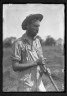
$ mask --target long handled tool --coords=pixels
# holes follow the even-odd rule
[[[44,66],[45,65],[41,64],[40,67],[44,74],[47,74],[53,85],[56,90],[56,91],[60,91],[59,90],[52,77],[48,72],[47,69],[45,73]]]
[[[45,61],[44,64],[38,64],[40,67],[42,71],[44,74],[47,74],[54,87],[56,89],[56,91],[59,91],[59,89],[58,88],[57,85],[55,83],[51,75],[49,74],[49,72],[47,71],[47,68],[45,67]],[[33,57],[31,56],[34,61]],[[45,72],[45,69],[46,69],[46,72]],[[30,52],[29,52],[30,53]],[[31,54],[30,55],[31,55]]]
[[[38,64],[40,67],[43,73],[48,75],[48,76],[56,90],[56,91],[60,91],[59,90],[52,77],[49,73],[46,67],[45,66],[45,62],[42,64]],[[30,52],[29,51],[28,49],[28,53],[29,52],[33,60],[34,60]],[[38,57],[40,58],[39,54]],[[38,54],[37,51],[36,53]],[[46,73],[45,71],[46,68]],[[44,57],[44,59],[45,59],[45,58]]]

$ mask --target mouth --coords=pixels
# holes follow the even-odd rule
[[[39,31],[36,31],[32,32],[32,35],[36,36],[38,32]]]

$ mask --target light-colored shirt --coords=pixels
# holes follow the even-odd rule
[[[33,41],[32,43],[30,39],[27,35],[28,34],[24,34],[22,37],[17,40],[16,41],[13,46],[13,51],[12,55],[13,57],[13,61],[16,61],[23,64],[24,63],[32,61],[37,61],[35,60],[39,59],[39,57],[43,58],[42,48],[39,40],[36,36]],[[40,67],[38,66],[33,66],[35,67],[31,67],[27,69],[22,71],[18,71],[18,76],[19,82],[18,86],[19,84],[18,88],[18,91],[37,91],[38,86],[40,81],[40,73],[39,75]]]

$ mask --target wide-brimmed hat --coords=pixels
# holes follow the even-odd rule
[[[27,16],[23,22],[22,23],[22,29],[25,30],[28,28],[26,26],[29,24],[31,24],[32,20],[36,19],[40,21],[43,19],[43,15],[41,14],[32,14],[28,16]]]

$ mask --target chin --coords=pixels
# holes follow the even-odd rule
[[[34,38],[37,34],[33,34]]]

